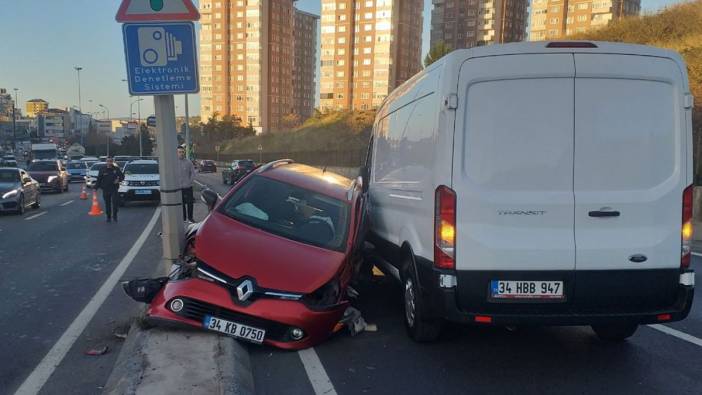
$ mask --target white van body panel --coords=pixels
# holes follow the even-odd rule
[[[575,88],[575,150],[574,173],[576,255],[576,270],[676,268],[680,266],[680,238],[682,203],[682,191],[691,182],[687,180],[686,136],[684,100],[686,90],[680,70],[674,61],[663,58],[623,55],[597,54],[575,54],[576,69]],[[621,216],[610,218],[592,218],[587,213],[605,208],[620,212]],[[647,256],[646,262],[632,263],[628,258],[635,254]]]
[[[458,87],[459,104],[455,131],[453,188],[457,195],[457,235],[456,266],[457,270],[573,270],[575,263],[575,245],[573,235],[573,196],[572,169],[573,157],[572,110],[574,63],[571,54],[527,54],[476,58],[466,61],[461,68]]]

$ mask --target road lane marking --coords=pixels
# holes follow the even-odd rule
[[[311,384],[316,395],[336,395],[337,393],[322,364],[314,348],[303,349],[297,352],[302,362]]]
[[[146,241],[152,234],[153,229],[160,218],[161,208],[159,207],[155,211],[150,221],[142,233],[115,269],[80,313],[61,336],[51,349],[25,380],[14,395],[35,394],[39,392],[92,319],[101,306],[120,280]]]
[[[66,206],[74,202],[74,200],[69,200],[71,201],[68,201],[59,205],[62,207]]]
[[[48,213],[48,211],[44,211],[37,214],[35,214],[24,219],[27,220],[31,220],[39,217]]]
[[[696,337],[680,331],[664,325],[658,324],[652,324],[647,326],[659,331],[685,341],[689,342],[698,346],[702,347],[702,339]]]

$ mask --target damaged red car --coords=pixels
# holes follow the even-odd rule
[[[219,202],[212,191],[203,191],[203,198],[210,206],[211,212],[189,239],[186,254],[192,258],[166,280],[151,302],[147,314],[151,320],[164,320],[220,332],[255,343],[263,343],[286,349],[298,349],[310,347],[326,339],[338,324],[348,306],[347,289],[362,265],[361,247],[363,242],[364,196],[360,178],[356,181],[312,167],[285,160],[270,163],[253,171]]]

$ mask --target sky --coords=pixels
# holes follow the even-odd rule
[[[113,19],[122,0],[0,0],[1,14],[0,21],[0,87],[14,93],[13,88],[18,88],[18,100],[23,111],[27,100],[41,98],[48,101],[51,107],[64,108],[78,105],[78,87],[75,66],[83,67],[81,74],[81,99],[83,111],[87,113],[103,111],[100,104],[108,109],[111,117],[129,117],[130,105],[139,98],[130,98],[126,84],[122,79],[126,78],[121,26]],[[423,55],[428,51],[431,0],[425,0],[423,47]],[[143,101],[132,106],[132,111],[136,113],[140,106],[142,119],[153,113],[153,99],[145,96]],[[653,11],[681,0],[642,0],[643,11]],[[297,9],[320,14],[320,0],[297,0]],[[190,115],[199,115],[199,97],[190,94]],[[183,95],[176,96],[176,115],[183,115],[185,109]]]

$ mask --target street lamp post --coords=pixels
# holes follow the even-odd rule
[[[82,127],[83,120],[82,115],[82,108],[81,93],[80,72],[83,68],[79,66],[74,66],[74,70],[75,69],[77,73],[78,91],[78,108],[81,115],[80,116],[80,121],[79,123],[81,139],[81,144],[83,147],[84,143],[84,135]]]
[[[130,104],[130,117],[131,119],[132,110],[132,106],[136,103],[138,107],[138,116],[137,136],[139,143],[139,157],[143,156],[143,151],[141,133],[140,112],[140,102],[143,101],[143,98],[140,98]]]
[[[109,158],[110,153],[111,133],[111,125],[110,128],[110,132],[108,133],[107,144],[107,155]],[[108,121],[110,121],[111,122],[109,109],[105,106],[101,104],[98,104],[98,106],[106,110],[107,111],[107,115]]]
[[[13,104],[13,132],[14,150],[17,151],[17,144],[16,125],[16,114],[17,98],[18,97],[17,93],[19,89],[17,88],[13,88],[13,89],[15,93],[15,100]]]

